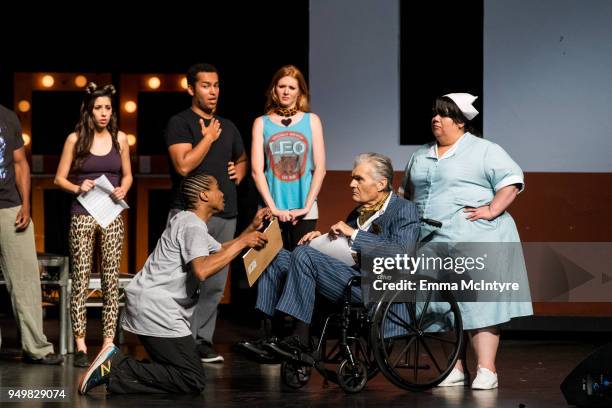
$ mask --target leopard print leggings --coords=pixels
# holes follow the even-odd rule
[[[119,268],[124,236],[123,217],[119,216],[104,230],[91,215],[72,215],[70,228],[69,239],[72,265],[71,310],[72,327],[75,338],[85,337],[86,325],[86,295],[89,284],[93,260],[94,247],[97,234],[101,258],[101,284],[103,295],[103,303],[102,314],[104,338],[114,338],[119,309],[118,297],[119,293],[118,288]]]

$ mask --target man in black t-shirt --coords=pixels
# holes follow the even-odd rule
[[[211,236],[220,243],[233,239],[236,227],[237,211],[237,192],[236,187],[246,175],[248,164],[241,136],[235,125],[227,119],[214,115],[219,95],[219,79],[217,71],[212,65],[201,63],[189,68],[187,75],[188,91],[192,98],[191,107],[175,115],[169,120],[166,130],[165,137],[168,148],[172,183],[172,195],[168,221],[184,208],[180,192],[180,185],[184,177],[191,174],[205,173],[215,177],[225,197],[225,210],[210,219],[207,225]],[[227,278],[228,266],[222,271],[201,283],[199,299],[191,321],[191,329],[198,345],[198,351],[203,362],[222,362],[224,358],[212,350],[212,342],[216,321],[218,304],[222,298]]]
[[[34,239],[33,225],[30,221],[30,173],[23,142],[20,123],[15,113],[0,105],[0,266],[9,292],[20,333],[23,353],[22,362],[45,364],[61,364],[64,357],[53,353],[53,346],[43,334],[41,285]]]

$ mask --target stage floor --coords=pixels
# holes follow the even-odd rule
[[[224,364],[204,364],[208,380],[206,390],[198,396],[157,395],[107,396],[101,386],[85,398],[76,394],[76,385],[83,370],[71,366],[72,356],[68,356],[63,366],[39,366],[20,363],[14,322],[3,318],[0,322],[3,338],[0,366],[0,386],[4,391],[8,388],[35,389],[45,386],[64,389],[66,394],[65,403],[23,401],[19,406],[34,407],[38,406],[113,407],[157,407],[166,406],[179,407],[198,406],[221,407],[252,407],[339,406],[362,407],[384,406],[388,408],[397,407],[473,407],[477,408],[500,407],[566,407],[559,385],[565,376],[588,354],[604,342],[585,333],[583,341],[575,336],[571,340],[541,336],[519,336],[513,334],[502,341],[498,359],[498,367],[500,386],[498,390],[476,391],[463,387],[439,388],[423,393],[408,392],[394,387],[381,374],[372,380],[360,394],[347,395],[335,385],[324,386],[322,377],[314,373],[310,383],[300,390],[292,390],[283,386],[279,374],[279,365],[259,365],[234,352],[231,346],[240,339],[254,335],[254,330],[226,319],[219,320],[216,349],[226,358]],[[140,358],[146,356],[135,335],[127,335],[122,350]],[[44,323],[49,337],[54,341],[54,329],[56,322],[49,320]],[[99,323],[91,320],[88,338],[99,329]],[[91,343],[90,355],[99,350],[99,344]],[[0,405],[4,406],[6,402],[1,400]]]

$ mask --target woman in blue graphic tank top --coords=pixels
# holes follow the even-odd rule
[[[325,175],[325,154],[323,133],[321,121],[316,114],[309,112],[309,92],[302,73],[294,66],[286,65],[279,69],[275,74],[268,89],[265,114],[254,121],[252,132],[252,174],[259,192],[265,204],[280,221],[285,249],[292,250],[305,234],[315,230],[318,217],[317,197]]]

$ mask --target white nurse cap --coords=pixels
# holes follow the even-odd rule
[[[478,115],[479,112],[474,108],[472,104],[478,97],[472,95],[468,93],[451,93],[443,96],[450,98],[459,108],[465,117],[469,120],[471,120]]]

